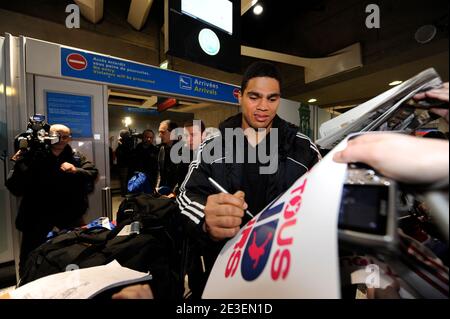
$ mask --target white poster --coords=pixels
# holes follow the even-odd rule
[[[292,187],[244,226],[239,233],[224,246],[216,261],[204,291],[203,298],[340,298],[340,285],[338,251],[338,216],[341,196],[347,165],[335,163],[332,159],[334,153],[344,148],[346,144],[345,139],[310,171],[295,182]]]

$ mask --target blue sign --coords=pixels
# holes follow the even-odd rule
[[[66,48],[61,48],[61,75],[107,83],[123,85],[146,89],[171,95],[178,95],[197,98],[226,103],[238,104],[237,94],[239,87],[207,79],[184,74],[147,65],[122,60],[106,56],[89,53]]]
[[[92,96],[86,96],[53,92],[46,92],[47,114],[49,124],[62,124],[67,126],[71,129],[71,133],[74,138],[92,138],[92,118],[91,114]]]

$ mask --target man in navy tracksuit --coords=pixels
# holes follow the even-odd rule
[[[199,297],[214,261],[226,240],[233,237],[250,218],[243,212],[246,208],[255,215],[279,195],[286,191],[296,180],[318,162],[320,155],[315,145],[305,136],[298,132],[298,127],[283,120],[276,115],[280,102],[281,75],[275,66],[266,62],[256,62],[249,67],[243,77],[239,99],[242,112],[224,121],[219,128],[221,133],[209,137],[200,147],[197,157],[191,164],[186,178],[181,186],[177,199],[181,213],[184,218],[186,230],[202,257],[205,270],[201,280],[194,275],[197,286],[196,297]],[[219,193],[207,179],[211,177],[231,194]],[[264,157],[259,156],[262,147],[262,154],[269,152],[271,162],[267,163]],[[229,140],[229,132],[233,132],[237,136]],[[256,159],[249,154],[257,154]],[[267,169],[271,166],[276,169]]]

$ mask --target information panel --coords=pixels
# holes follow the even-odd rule
[[[236,86],[227,84],[207,79],[133,62],[96,54],[65,48],[61,48],[61,75],[91,80],[106,83],[116,84],[146,89],[170,95],[174,95],[198,98],[230,104],[238,104],[237,94],[240,89]]]
[[[46,92],[46,99],[48,123],[51,124],[63,124],[69,127],[71,130],[73,138],[92,138],[92,114],[91,110],[92,102],[92,96],[87,96],[63,93],[55,92]]]

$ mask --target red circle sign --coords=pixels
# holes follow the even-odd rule
[[[72,53],[67,56],[66,61],[69,67],[75,70],[80,71],[86,69],[88,63],[87,62],[86,58],[80,54],[76,53]]]
[[[240,92],[240,89],[236,88],[233,90],[233,95],[237,100]]]

